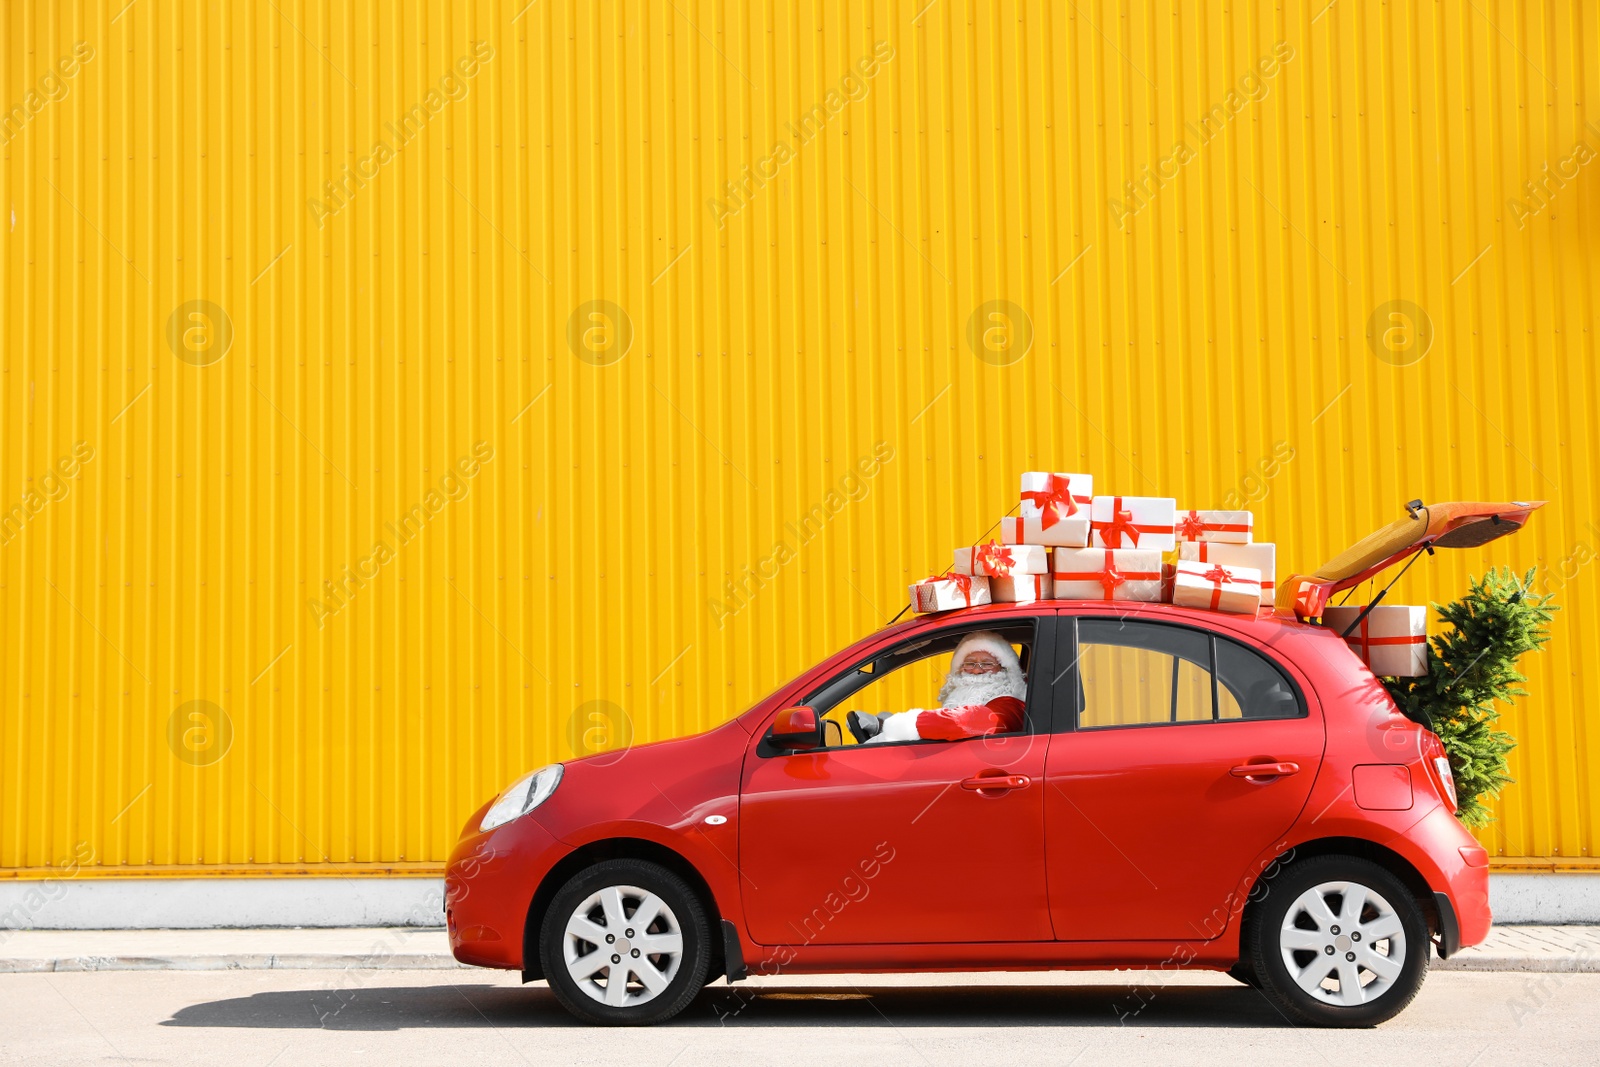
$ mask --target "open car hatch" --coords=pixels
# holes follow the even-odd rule
[[[1474,548],[1521,529],[1533,512],[1546,502],[1447,502],[1428,505],[1417,499],[1406,506],[1408,515],[1370,534],[1309,574],[1293,574],[1279,586],[1276,605],[1279,611],[1291,611],[1302,620],[1320,617],[1330,597],[1422,552],[1442,548]]]

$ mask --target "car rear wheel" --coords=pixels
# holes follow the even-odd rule
[[[541,961],[552,992],[567,1010],[583,1021],[600,1024],[635,1025],[661,1022],[681,1012],[703,986],[709,963],[709,926],[704,909],[693,891],[680,877],[660,865],[641,860],[623,859],[600,862],[574,875],[553,899],[541,926]]]
[[[1411,892],[1390,872],[1369,861],[1353,857],[1322,856],[1288,866],[1269,885],[1268,894],[1254,907],[1246,931],[1252,969],[1262,991],[1290,1020],[1322,1026],[1363,1027],[1382,1023],[1402,1011],[1417,994],[1428,968],[1430,946],[1426,918]]]

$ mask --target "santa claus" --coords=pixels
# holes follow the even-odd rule
[[[939,707],[874,715],[852,710],[847,717],[848,727],[858,743],[872,743],[926,740],[957,740],[969,737],[1020,731],[1023,727],[1026,680],[1017,655],[1009,642],[993,631],[978,631],[965,636],[954,651],[948,676],[938,694]]]

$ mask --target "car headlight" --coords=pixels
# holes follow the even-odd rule
[[[561,780],[563,772],[562,764],[554,764],[526,775],[508,787],[486,813],[480,824],[480,831],[487,831],[511,821],[529,812],[549,798]]]

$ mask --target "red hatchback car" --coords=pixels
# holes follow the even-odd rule
[[[1400,713],[1379,681],[1334,631],[1265,610],[1254,618],[1154,604],[1051,601],[987,606],[912,619],[877,632],[799,676],[735,719],[700,735],[552,765],[520,780],[472,817],[447,866],[449,940],[459,961],[542,977],[572,1014],[595,1023],[653,1023],[676,1015],[712,980],[753,974],[1174,967],[1221,969],[1260,989],[1292,1020],[1321,1025],[1371,1025],[1397,1014],[1419,990],[1434,946],[1442,958],[1485,939],[1490,926],[1486,853],[1454,818],[1453,781],[1438,737]],[[1019,732],[960,740],[859,744],[841,727],[849,711],[926,706],[957,642],[980,629],[1011,643],[1026,674],[1026,722]]]

